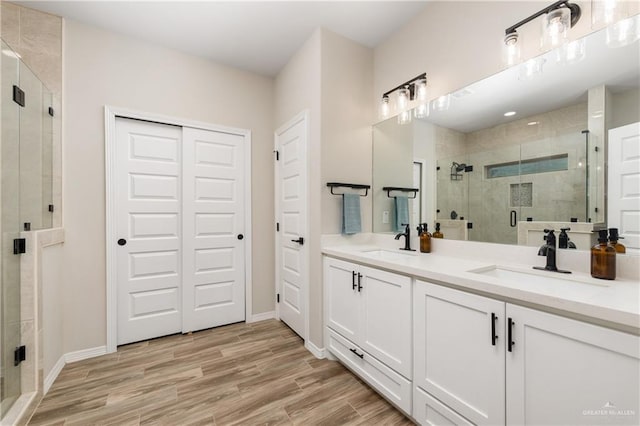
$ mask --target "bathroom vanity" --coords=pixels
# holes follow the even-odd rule
[[[324,240],[325,342],[330,353],[405,413],[420,424],[603,424],[638,424],[640,420],[640,286],[632,271],[613,281],[591,279],[581,262],[587,252],[561,253],[561,265],[574,271],[567,276],[531,269],[541,262],[531,247],[516,247],[452,241],[437,241],[431,254],[401,252],[390,235],[370,234],[354,241],[332,236]],[[622,261],[621,270],[633,271],[638,259],[628,258]]]

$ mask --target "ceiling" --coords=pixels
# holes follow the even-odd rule
[[[195,55],[208,58],[216,62],[268,76],[275,76],[309,37],[316,27],[323,27],[371,48],[378,45],[406,23],[426,6],[426,1],[225,1],[15,1],[21,5],[110,30]]]

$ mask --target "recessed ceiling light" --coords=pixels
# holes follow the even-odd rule
[[[539,121],[530,121],[532,122],[528,122],[527,125],[530,126],[536,125],[540,123]]]
[[[506,117],[510,117],[516,115],[516,112],[514,111],[511,111],[504,113],[505,118]]]

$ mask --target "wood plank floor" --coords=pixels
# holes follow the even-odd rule
[[[277,425],[408,425],[413,423],[337,362],[317,359],[304,348],[302,340],[278,320],[269,320],[250,324],[240,323],[186,335],[175,335],[120,347],[116,353],[66,365],[32,417],[29,425],[230,425],[234,424],[251,425],[264,424]]]

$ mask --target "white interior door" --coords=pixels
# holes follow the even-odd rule
[[[119,246],[116,251],[117,273],[117,345],[174,333],[181,331],[181,205],[181,127],[121,118],[116,118],[117,153],[116,192],[118,208],[116,215],[116,232]]]
[[[185,127],[183,135],[184,156],[183,163],[184,224],[183,231],[183,309],[184,315],[183,332],[198,330],[245,320],[245,292],[244,189],[244,137],[240,135],[189,128]]]
[[[278,312],[279,318],[306,340],[306,313],[308,278],[308,251],[306,247],[307,227],[307,122],[306,114],[302,114],[276,132],[275,142],[278,159],[276,163],[276,217],[280,227],[276,237],[277,289],[279,296]]]
[[[640,122],[638,122],[610,130],[608,140],[608,227],[618,228],[620,235],[626,238],[621,242],[627,247],[627,253],[640,253]]]

